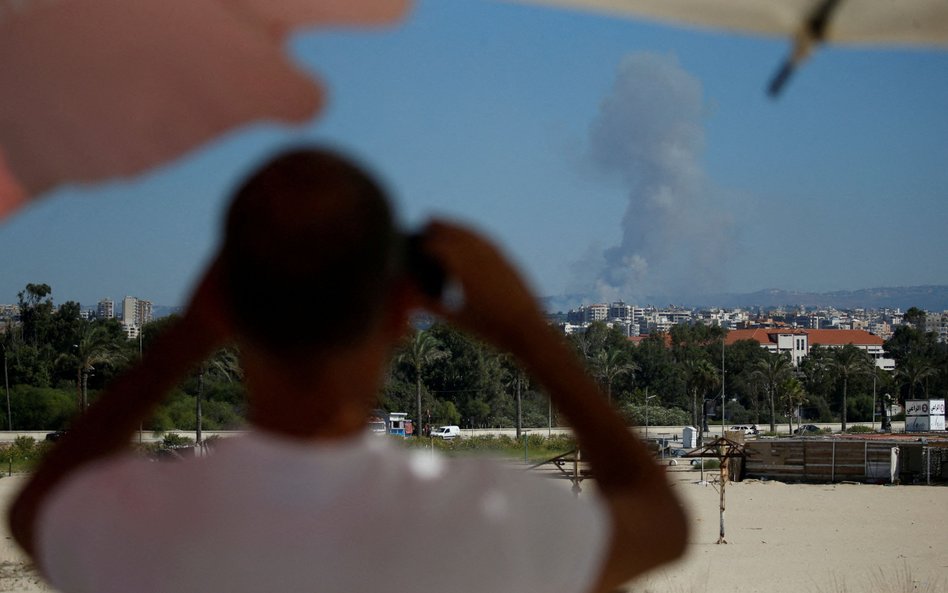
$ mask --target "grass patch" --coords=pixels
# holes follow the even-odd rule
[[[42,441],[38,442],[34,438],[27,436],[19,436],[13,442],[0,445],[0,471],[19,473],[32,471],[46,453],[52,447],[52,442]]]
[[[720,467],[720,463],[718,459],[710,458],[705,458],[704,461],[704,467],[703,465],[705,471],[719,469]],[[700,471],[701,469],[700,458],[699,463],[692,466],[692,471]]]
[[[827,588],[817,585],[815,590],[819,593],[854,593],[858,592],[875,593],[934,593],[943,591],[946,583],[937,577],[932,580],[919,579],[914,576],[911,567],[904,563],[901,568],[886,572],[880,568],[870,575],[868,585],[850,587],[845,579],[834,576],[827,582]]]
[[[407,448],[433,448],[448,456],[483,455],[522,461],[524,457],[524,438],[517,439],[506,435],[482,435],[484,436],[464,437],[451,440],[420,438],[412,438],[400,440]],[[547,436],[536,433],[527,433],[526,438],[526,452],[529,461],[540,461],[560,455],[576,448],[575,440],[569,435],[559,435]]]

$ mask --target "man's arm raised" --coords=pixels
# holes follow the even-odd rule
[[[44,459],[9,509],[8,520],[11,531],[17,542],[35,559],[37,519],[43,504],[54,488],[83,465],[126,449],[140,424],[163,397],[189,370],[226,341],[229,336],[227,321],[224,315],[219,292],[219,266],[215,262],[201,282],[184,317],[159,337],[140,363],[112,382],[97,402],[82,417],[78,418],[67,434]]]
[[[610,591],[647,570],[678,557],[684,552],[687,532],[685,514],[661,470],[643,445],[631,433],[587,374],[582,364],[560,336],[547,324],[532,295],[517,272],[493,246],[474,232],[448,223],[435,222],[427,229],[425,249],[442,263],[448,276],[460,283],[464,293],[463,304],[456,311],[432,303],[432,309],[460,327],[476,333],[496,346],[515,355],[531,375],[544,386],[554,403],[568,417],[586,461],[592,466],[600,492],[610,511],[613,528],[612,539],[595,592]]]

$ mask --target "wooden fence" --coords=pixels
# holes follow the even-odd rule
[[[809,439],[750,441],[746,445],[746,457],[744,465],[744,476],[792,481],[830,482],[849,481],[872,482],[887,482],[891,479],[893,447],[912,447],[910,443],[865,440]]]

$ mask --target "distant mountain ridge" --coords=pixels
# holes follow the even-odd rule
[[[179,306],[175,306],[155,305],[152,310],[152,314],[154,319],[158,319],[169,316],[173,314],[179,314],[183,312],[183,308]]]
[[[883,287],[821,293],[791,291],[779,289],[771,289],[742,294],[729,294],[707,297],[702,306],[711,306],[717,302],[718,306],[735,307],[772,307],[790,305],[798,305],[808,307],[833,307],[843,309],[866,308],[876,309],[885,308],[899,308],[905,310],[913,306],[929,311],[941,311],[948,310],[948,285],[928,285],[905,287]]]
[[[869,309],[894,308],[905,310],[914,306],[928,311],[939,312],[948,310],[948,285],[925,285],[904,287],[883,287],[821,293],[796,291],[781,289],[766,289],[749,293],[729,293],[702,295],[685,299],[651,298],[646,301],[631,303],[638,305],[668,303],[697,308],[704,307],[747,308],[791,306],[818,307],[832,307],[840,309],[865,308]],[[540,300],[549,312],[562,311],[594,302],[587,297],[575,294],[546,297]]]

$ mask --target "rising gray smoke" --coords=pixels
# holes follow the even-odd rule
[[[595,165],[610,173],[619,175],[628,186],[628,203],[622,221],[622,238],[619,244],[587,255],[575,268],[585,271],[577,276],[577,288],[598,300],[632,300],[655,296],[679,299],[716,288],[730,250],[732,225],[728,216],[713,209],[711,187],[706,177],[701,160],[704,144],[703,120],[706,114],[701,83],[682,68],[673,56],[640,53],[626,56],[619,66],[614,85],[603,101],[590,129],[589,154]]]

